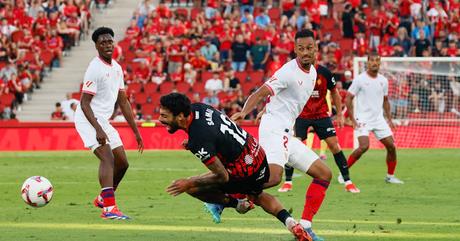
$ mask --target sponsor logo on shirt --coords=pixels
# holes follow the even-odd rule
[[[205,152],[204,148],[201,148],[196,154],[195,152],[195,156],[199,158],[201,160],[205,160],[209,158],[210,156],[210,155],[206,150]]]
[[[212,115],[214,111],[210,109],[207,109],[205,115],[206,120],[208,125],[211,126],[215,125],[214,124],[213,120],[212,119]]]

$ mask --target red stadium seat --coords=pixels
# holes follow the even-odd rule
[[[196,92],[200,92],[205,89],[204,88],[206,82],[204,81],[196,81],[192,87],[192,90]]]
[[[151,102],[151,103],[158,106],[160,103],[160,99],[162,95],[158,93],[156,93],[151,95],[150,94]]]
[[[205,82],[208,80],[212,78],[213,74],[214,73],[207,71],[205,71],[201,73],[201,80]]]
[[[240,81],[241,88],[243,92],[244,95],[247,96],[249,95],[251,90],[257,86],[257,85],[252,82],[250,82],[242,81],[241,83]]]
[[[142,84],[140,83],[130,83],[132,84],[128,84],[127,91],[128,94],[133,94],[140,93],[142,88]]]
[[[183,93],[184,94],[189,92],[191,88],[191,86],[187,83],[185,82],[181,82],[176,84],[176,89],[179,93]]]
[[[158,92],[158,85],[156,83],[150,82],[144,85],[144,92],[148,94],[153,94]]]
[[[254,37],[256,38],[259,37],[260,39],[264,39],[265,37],[266,31],[262,29],[256,29],[254,33]]]
[[[73,92],[71,95],[73,99],[75,99],[80,100],[81,98],[81,92]]]
[[[147,101],[148,95],[145,93],[137,93],[134,95],[135,101],[136,104],[140,104],[142,105],[146,103]]]
[[[341,39],[339,42],[340,49],[345,53],[350,53],[352,52],[353,44],[353,39],[348,39],[344,38],[345,39]]]
[[[177,10],[176,8],[176,13],[178,16],[182,16],[186,18],[187,20],[188,18],[188,13],[189,15],[188,9],[184,8],[178,8]]]
[[[326,30],[327,31],[332,30],[336,28],[335,25],[336,22],[335,21],[333,18],[323,18],[325,19],[321,19],[321,28],[322,30]]]
[[[160,86],[160,93],[162,94],[166,94],[171,93],[174,89],[174,83],[172,82],[163,82]]]
[[[240,82],[245,81],[246,81],[248,77],[248,73],[246,72],[235,72],[235,77],[239,79]]]
[[[262,81],[263,83],[264,73],[263,71],[262,71],[253,71],[249,73],[249,81],[254,84],[257,85],[259,85]]]
[[[154,113],[154,111],[157,106],[155,104],[151,103],[147,103],[142,105],[142,114],[145,115],[153,115]]]

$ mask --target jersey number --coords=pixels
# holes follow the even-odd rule
[[[222,123],[220,127],[220,131],[224,134],[228,133],[229,134],[239,143],[240,143],[243,147],[246,141],[247,133],[247,132],[241,129],[241,131],[235,123],[228,119],[225,115],[221,114],[220,116],[222,120]],[[231,127],[233,126],[236,131],[236,133]]]

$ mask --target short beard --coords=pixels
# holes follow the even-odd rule
[[[175,123],[171,123],[169,126],[168,132],[171,134],[175,133],[178,129],[179,131],[179,126]]]

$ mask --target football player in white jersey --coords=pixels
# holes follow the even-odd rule
[[[392,131],[394,127],[391,116],[390,104],[388,100],[388,80],[383,75],[379,74],[380,62],[380,56],[376,53],[371,53],[368,55],[367,70],[356,77],[348,90],[349,92],[346,98],[346,104],[350,118],[352,122],[355,136],[358,139],[359,147],[352,152],[347,161],[349,168],[369,149],[369,132],[373,132],[376,137],[385,147],[387,151],[386,161],[387,165],[387,175],[384,180],[388,183],[403,184],[403,182],[394,176],[397,161],[396,152]],[[355,98],[355,106],[352,105]]]
[[[114,192],[122,179],[128,167],[128,163],[121,139],[117,131],[108,121],[113,114],[116,103],[120,107],[123,114],[134,133],[138,144],[139,151],[142,152],[143,148],[143,141],[133,117],[133,113],[125,92],[124,85],[123,71],[121,67],[112,57],[114,46],[113,38],[115,34],[111,28],[101,27],[94,31],[92,38],[99,55],[91,61],[84,76],[81,101],[77,108],[74,121],[76,129],[84,143],[85,147],[90,148],[100,160],[99,171],[99,181],[102,189],[100,194],[94,201],[94,205],[102,209],[101,217],[105,219],[128,219],[129,217],[120,212],[116,205]]]
[[[316,57],[317,47],[313,32],[305,29],[296,33],[294,50],[297,57],[282,66],[270,79],[248,98],[241,112],[235,113],[232,117],[233,121],[243,119],[262,101],[268,96],[270,98],[262,117],[259,129],[259,137],[261,146],[265,148],[270,171],[269,181],[265,184],[265,188],[276,186],[281,182],[285,163],[315,178],[307,189],[305,204],[300,223],[310,235],[314,241],[324,240],[316,235],[311,228],[313,216],[317,213],[323,201],[332,176],[331,171],[312,150],[308,149],[301,141],[294,136],[293,129],[295,122],[313,91],[317,75],[314,65]]]

